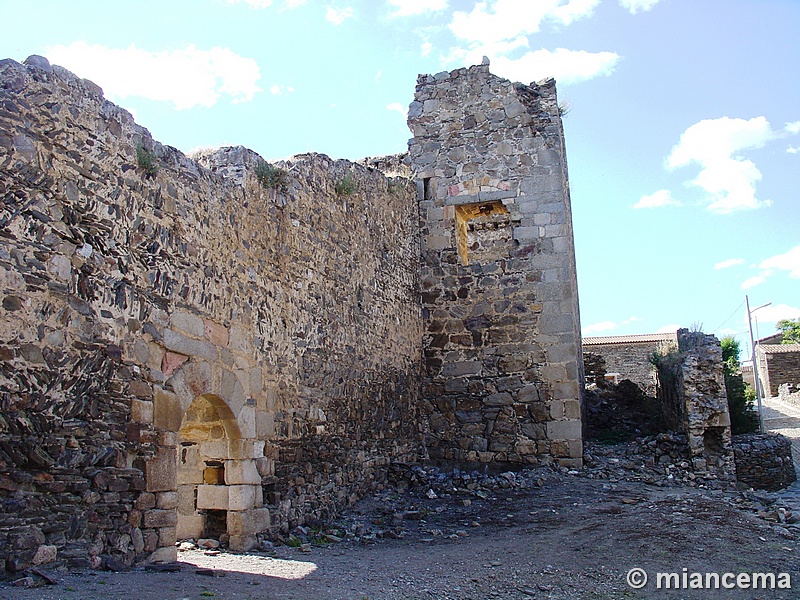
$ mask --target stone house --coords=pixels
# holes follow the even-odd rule
[[[638,384],[649,396],[656,397],[657,373],[650,359],[654,352],[662,351],[668,348],[677,348],[677,333],[660,333],[635,335],[619,336],[584,337],[582,341],[584,358],[588,363],[596,362],[596,356],[601,359],[605,374],[613,378],[615,382],[626,379]],[[587,383],[593,380],[587,367]]]
[[[784,384],[800,384],[800,344],[767,344],[757,343],[756,348],[756,361],[758,368],[759,378],[762,385],[764,395],[772,397],[778,396],[780,386]]]

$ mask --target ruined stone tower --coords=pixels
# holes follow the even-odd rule
[[[389,464],[430,458],[498,464],[581,463],[579,341],[573,246],[563,141],[553,82],[528,87],[493,77],[485,65],[421,79],[409,118],[414,135],[410,158],[419,189],[406,177],[386,177],[380,169],[402,172],[400,158],[356,164],[308,153],[271,166],[244,147],[225,148],[191,158],[158,142],[125,111],[106,100],[98,86],[36,56],[24,62],[0,60],[0,507],[0,571],[19,572],[35,564],[93,567],[176,559],[176,538],[214,536],[243,551],[255,545],[259,535],[326,518],[385,483]]]
[[[487,61],[482,65],[418,78],[416,94],[407,118],[414,137],[409,143],[411,167],[417,182],[421,224],[421,293],[424,322],[424,362],[426,378],[421,397],[430,423],[426,442],[431,458],[463,462],[536,464],[553,460],[569,466],[581,465],[580,347],[578,305],[572,224],[563,132],[553,79],[529,86],[492,76]]]

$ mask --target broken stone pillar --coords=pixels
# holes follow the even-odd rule
[[[429,428],[427,443],[431,459],[462,462],[535,464],[553,462],[568,466],[582,465],[581,403],[580,398],[582,371],[574,245],[563,133],[553,79],[529,86],[492,76],[486,64],[445,73],[419,76],[414,102],[410,105],[408,121],[414,137],[409,143],[409,162],[418,186],[421,235],[421,293],[425,331],[423,346],[427,377],[423,393]]]

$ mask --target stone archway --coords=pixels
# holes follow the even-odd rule
[[[176,458],[177,466],[177,539],[206,537],[228,542],[231,549],[248,550],[255,544],[255,535],[262,525],[259,515],[262,499],[261,481],[252,452],[246,451],[253,443],[243,438],[235,416],[226,402],[215,394],[201,394],[194,399],[184,413],[178,433]]]

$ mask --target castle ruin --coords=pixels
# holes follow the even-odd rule
[[[103,98],[100,87],[36,56],[25,61],[0,60],[0,280],[2,300],[0,327],[0,570],[11,572],[54,562],[79,567],[175,560],[177,538],[225,535],[232,549],[250,549],[260,535],[328,516],[383,485],[389,463],[430,460],[504,468],[540,464],[581,465],[581,360],[576,279],[564,143],[554,81],[528,86],[493,77],[487,64],[420,78],[408,118],[413,134],[406,163],[412,177],[390,177],[375,168],[308,153],[271,165],[244,148],[225,148],[191,158],[157,142],[123,110]]]

